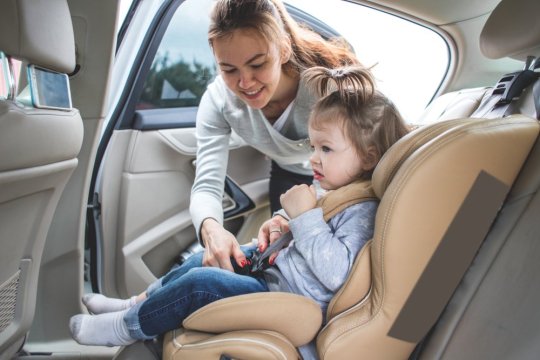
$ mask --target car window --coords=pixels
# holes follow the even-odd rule
[[[356,4],[341,0],[314,1],[310,0],[285,0],[285,2],[304,11],[325,23],[342,35],[352,45],[361,61],[368,66],[372,66],[380,88],[395,104],[408,122],[415,122],[437,91],[447,72],[449,61],[449,51],[445,41],[441,36],[430,29],[386,13]],[[212,53],[207,41],[207,30],[209,23],[209,17],[200,14],[208,14],[214,0],[186,0],[179,6],[164,35],[145,81],[142,95],[137,104],[137,110],[149,109],[198,106],[203,92],[216,75],[217,71]]]
[[[188,107],[197,106],[207,86],[216,76],[216,68],[214,59],[207,40],[207,31],[209,24],[209,17],[200,14],[208,14],[214,0],[187,0],[180,5],[170,23],[160,44],[148,75],[145,81],[142,95],[137,105],[137,109],[169,108],[174,107]]]
[[[371,66],[379,87],[396,105],[406,120],[414,123],[435,95],[447,73],[450,60],[449,47],[441,35],[426,27],[381,11],[347,1],[337,0],[314,1],[310,0],[283,0],[287,3],[299,8],[323,21],[343,36],[353,47],[360,60],[367,66]]]

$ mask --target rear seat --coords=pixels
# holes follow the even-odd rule
[[[442,95],[433,100],[420,117],[417,122],[418,125],[425,125],[436,122],[458,118],[469,117],[477,110],[486,94],[490,93],[492,87],[480,87],[478,88],[474,88],[461,90],[448,93]]]
[[[540,141],[537,140],[513,187],[475,258],[436,325],[409,359],[537,359],[540,353],[540,344],[537,340],[540,336],[540,260],[540,223],[538,219],[540,212]],[[540,28],[536,19],[540,9],[539,0],[502,0],[489,19],[482,33],[482,50],[487,57],[496,58],[509,56],[523,60],[526,56],[540,57]],[[496,101],[493,88],[486,90],[482,103],[469,115],[481,117],[506,116],[510,114],[521,114],[540,119],[540,79],[524,89],[520,97],[507,106],[493,106]],[[427,110],[426,121],[435,121],[437,117],[454,116],[453,109],[469,112],[471,103],[470,98],[466,96],[468,90],[449,96],[456,99],[464,92],[464,105],[440,98]],[[471,89],[475,96],[481,93],[481,89]],[[513,26],[517,23],[531,24],[524,27]]]
[[[465,117],[491,118],[507,116],[511,114],[522,114],[538,118],[537,109],[535,105],[535,95],[537,103],[540,90],[540,82],[536,81],[539,74],[535,74],[531,64],[526,64],[525,69],[509,74],[503,75],[496,85],[491,87],[481,87],[461,90],[443,94],[430,103],[416,123],[419,126],[447,120]],[[508,103],[501,101],[507,92],[518,94],[510,99],[506,99]],[[521,79],[524,77],[528,78],[527,82],[511,81],[517,78]],[[540,68],[540,59],[530,59],[531,63],[536,60],[536,66]]]

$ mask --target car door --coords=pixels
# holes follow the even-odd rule
[[[195,119],[198,105],[205,88],[215,78],[217,71],[212,53],[207,41],[208,15],[213,0],[165,1],[156,11],[139,49],[129,48],[130,41],[142,32],[140,27],[124,29],[124,39],[119,48],[116,61],[120,62],[125,53],[137,52],[126,86],[117,98],[118,104],[109,124],[103,135],[96,163],[90,197],[89,226],[87,236],[88,260],[93,290],[112,296],[126,296],[137,293],[187,255],[200,249],[189,212],[190,190],[195,176],[196,156]],[[256,236],[260,224],[270,216],[268,193],[269,160],[256,150],[248,146],[233,132],[230,142],[230,151],[223,205],[225,218],[224,227],[237,236],[240,243],[248,242]],[[333,32],[328,27],[294,8],[290,8],[293,15],[302,21],[311,21],[313,27],[327,35]],[[150,13],[150,9],[138,8],[132,15],[132,23],[136,25]],[[113,71],[126,74],[126,68],[118,68]]]

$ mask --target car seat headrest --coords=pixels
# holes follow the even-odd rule
[[[395,143],[384,155],[374,171],[372,179],[372,186],[378,198],[382,198],[383,194],[401,165],[413,152],[431,140],[444,132],[461,124],[470,121],[470,119],[462,119],[460,120],[448,120],[432,124],[426,127],[421,127],[412,131]]]
[[[45,1],[23,0],[4,0],[0,14],[0,50],[7,55],[17,59],[49,69],[64,73],[72,73],[75,67],[75,46],[73,29],[68,5],[66,0],[49,0]]]
[[[505,57],[510,57],[520,60],[525,60],[528,55],[540,56],[540,21],[538,21],[538,15],[540,12],[540,1],[536,0],[502,0],[493,11],[486,22],[480,36],[480,47],[482,52],[486,57],[494,59]]]

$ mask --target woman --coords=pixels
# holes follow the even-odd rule
[[[232,129],[247,143],[272,159],[269,194],[272,213],[280,207],[279,196],[294,185],[313,182],[309,162],[310,149],[307,143],[308,116],[315,99],[300,81],[300,72],[315,65],[329,68],[360,63],[345,42],[323,40],[318,34],[301,27],[290,17],[280,0],[218,0],[211,14],[211,24],[209,30],[209,42],[213,50],[220,74],[208,88],[201,101],[197,118],[197,134],[198,144],[196,178],[192,189],[190,211],[198,236],[205,248],[203,264],[233,271],[231,257],[239,265],[246,259],[235,237],[222,226],[223,220],[222,198],[227,165],[229,137]],[[284,231],[288,230],[287,221],[279,216],[275,216],[262,226],[258,237],[266,239],[260,247],[262,251]]]

